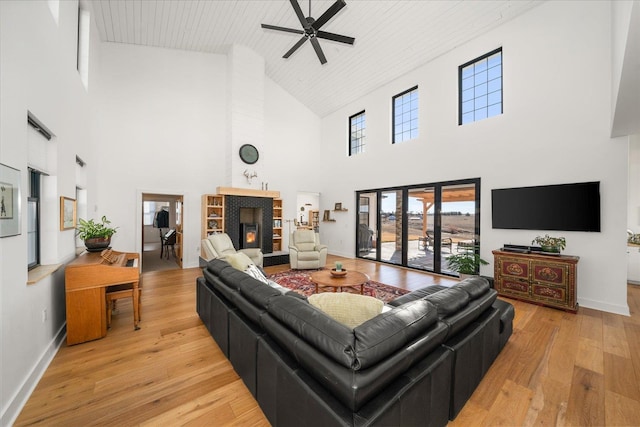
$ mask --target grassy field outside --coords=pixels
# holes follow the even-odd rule
[[[462,241],[474,240],[475,214],[464,214],[462,215],[442,215],[442,238],[451,238],[454,243]],[[395,241],[396,227],[401,227],[401,221],[395,220],[383,220],[382,227],[382,243]],[[408,241],[414,241],[424,236],[422,219],[417,216],[409,220]],[[433,234],[434,215],[427,215],[427,230]]]

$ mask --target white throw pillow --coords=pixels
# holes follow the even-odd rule
[[[325,293],[315,294],[308,297],[308,302],[324,312],[337,321],[346,325],[352,329],[381,313],[384,305],[382,301],[373,297],[345,292],[338,293],[326,292]]]
[[[245,273],[262,282],[266,284],[269,284],[269,282],[265,275],[262,272],[256,265],[252,264],[251,263],[244,271]]]
[[[273,288],[279,291],[283,294],[284,294],[290,291],[290,289],[282,286],[275,282],[271,280],[268,280],[267,284]]]
[[[253,261],[245,254],[241,252],[236,253],[227,255],[223,259],[226,261],[233,267],[241,271],[245,271],[249,265],[254,265]]]

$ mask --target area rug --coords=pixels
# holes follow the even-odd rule
[[[281,285],[306,296],[312,295],[315,291],[315,285],[311,282],[310,277],[311,273],[319,270],[289,270],[273,274],[267,278]],[[409,292],[409,291],[370,280],[364,286],[364,295],[372,296],[385,302],[388,302],[396,298]],[[344,288],[343,291],[352,291],[357,292],[356,288]]]

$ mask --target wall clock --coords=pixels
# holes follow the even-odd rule
[[[254,164],[258,161],[259,157],[259,153],[256,147],[250,144],[245,144],[240,147],[239,151],[239,155],[242,161],[247,164]]]

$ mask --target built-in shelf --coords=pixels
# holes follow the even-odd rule
[[[218,187],[219,194],[206,194],[202,196],[202,227],[201,238],[204,239],[213,234],[227,232],[225,213],[226,196],[263,197],[273,199],[273,233],[271,237],[273,244],[272,251],[277,252],[282,250],[283,216],[283,202],[279,197],[280,191],[266,191],[246,189],[238,189],[226,187]]]
[[[277,252],[282,250],[282,234],[283,230],[282,226],[283,214],[282,200],[278,198],[273,198],[273,234],[272,238],[273,244],[273,251]]]

